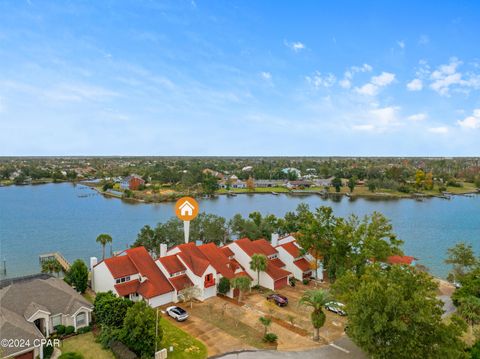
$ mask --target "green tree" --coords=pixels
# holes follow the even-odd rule
[[[202,189],[204,193],[208,195],[212,195],[217,191],[219,187],[218,183],[217,178],[209,174],[205,174],[203,175],[202,184]]]
[[[350,190],[350,191],[352,194],[356,185],[357,178],[353,176],[353,177],[350,178],[348,182],[348,186]]]
[[[464,328],[456,319],[447,325],[442,319],[443,306],[441,301],[436,298],[437,285],[429,275],[410,267],[392,266],[386,270],[376,263],[368,267],[360,278],[352,273],[341,276],[333,286],[334,293],[346,302],[348,313],[348,336],[369,355],[375,358],[425,358],[429,359],[442,358],[465,358],[464,351],[464,344],[460,337]]]
[[[225,277],[221,277],[221,278],[219,281],[218,288],[218,292],[221,294],[225,295],[229,292],[231,288],[230,285],[230,281],[229,279]]]
[[[160,254],[160,244],[167,244],[167,247],[171,247],[183,243],[184,241],[183,222],[175,217],[164,223],[158,223],[154,229],[147,225],[142,228],[137,236],[137,238],[132,247],[144,246],[149,252],[153,253],[158,257]]]
[[[156,323],[156,316],[155,310],[150,307],[143,301],[139,301],[128,309],[125,317],[121,337],[121,341],[140,357],[145,357],[149,358],[154,357],[155,347],[160,345],[163,335],[163,331],[160,323]],[[156,338],[156,324],[158,325],[158,335]]]
[[[108,234],[101,234],[97,236],[96,241],[97,243],[101,244],[102,248],[102,258],[104,261],[105,257],[105,248],[108,243],[112,243],[112,237]]]
[[[340,192],[342,185],[342,183],[341,178],[337,177],[335,177],[334,179],[333,177],[332,183],[331,181],[333,188],[334,186],[335,190],[337,193]]]
[[[319,333],[320,328],[324,325],[326,318],[323,308],[330,300],[329,293],[321,289],[315,290],[309,290],[305,292],[299,300],[299,304],[305,306],[312,308],[311,321],[314,328],[314,333],[313,340],[318,341],[320,340]]]
[[[253,254],[252,258],[250,262],[250,269],[257,272],[257,284],[259,287],[260,283],[259,282],[260,272],[263,272],[267,270],[268,260],[266,256],[262,254]]]
[[[231,280],[231,286],[234,288],[239,290],[238,302],[241,302],[242,296],[245,291],[249,290],[251,286],[251,282],[252,282],[250,278],[246,276],[238,276],[240,277],[236,277]]]
[[[415,176],[415,183],[417,187],[417,188],[421,188],[424,183],[425,179],[425,172],[422,170],[421,169],[417,169]]]
[[[445,261],[445,263],[453,266],[453,270],[450,272],[449,277],[452,281],[461,279],[468,272],[477,264],[477,260],[474,253],[472,246],[463,242],[460,242],[455,245],[447,250],[447,258]]]
[[[50,273],[48,274],[56,273],[58,278],[59,274],[59,273],[63,271],[63,268],[57,260],[53,258],[54,259],[50,259],[43,261],[42,260],[41,268],[41,272],[44,273]]]
[[[264,327],[264,336],[266,335],[268,331],[268,327],[271,325],[272,319],[267,317],[261,317],[260,316],[259,321]]]
[[[204,243],[214,243],[217,245],[221,245],[228,241],[229,234],[226,219],[223,217],[213,214],[208,214],[203,212],[198,215],[190,224],[190,236],[195,239],[200,240]]]
[[[337,219],[333,214],[333,210],[329,207],[323,206],[316,209],[315,214],[309,211],[301,214],[301,221],[298,233],[297,240],[302,248],[313,256],[314,260],[314,265],[315,275],[317,274],[318,264],[322,255],[324,259],[324,263],[328,263],[328,255],[329,249],[334,238],[336,225],[337,225]]]
[[[85,263],[80,259],[74,261],[69,270],[66,274],[65,279],[66,282],[75,287],[76,290],[81,293],[84,293],[87,288],[88,282],[88,269]]]
[[[471,326],[473,332],[473,325],[480,323],[480,298],[473,296],[467,296],[459,299],[460,305],[458,308],[458,312],[461,317]]]
[[[103,326],[107,326],[111,328],[115,328],[119,329],[122,328],[124,319],[128,309],[134,304],[131,300],[114,295],[111,291],[107,292],[97,293],[94,303],[95,321]]]

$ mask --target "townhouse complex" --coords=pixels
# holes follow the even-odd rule
[[[135,301],[142,299],[153,307],[179,301],[180,292],[189,287],[196,287],[196,298],[202,301],[218,294],[217,287],[220,279],[224,277],[230,280],[239,276],[249,276],[252,280],[252,285],[259,285],[273,290],[280,289],[289,284],[290,277],[300,280],[314,276],[312,267],[317,268],[317,278],[323,279],[321,264],[312,265],[313,257],[301,250],[294,236],[290,235],[281,237],[274,233],[270,242],[264,239],[253,240],[243,238],[220,247],[212,243],[197,245],[192,242],[179,245],[169,249],[165,244],[161,244],[159,257],[155,258],[143,247],[139,247],[128,249],[115,256],[96,263],[96,259],[92,258],[92,287],[95,292],[111,291],[119,296],[125,297]],[[267,269],[261,272],[257,284],[257,273],[250,268],[250,263],[254,254],[266,255],[267,261]],[[238,296],[238,291],[232,288],[226,295],[232,298]]]

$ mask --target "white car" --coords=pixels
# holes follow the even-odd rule
[[[167,308],[166,307],[166,311],[169,316],[173,318],[179,322],[184,321],[188,318],[188,313],[183,309],[177,306],[172,306]]]
[[[342,303],[333,301],[325,304],[325,308],[330,311],[340,315],[342,316],[346,316],[347,315],[344,309],[345,307],[346,306]]]

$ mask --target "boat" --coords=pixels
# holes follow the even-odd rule
[[[279,193],[277,192],[272,191],[271,194],[274,195],[279,195]]]

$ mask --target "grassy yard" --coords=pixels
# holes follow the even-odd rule
[[[95,342],[94,337],[92,332],[87,333],[75,336],[62,341],[61,349],[62,353],[71,352],[81,353],[84,357],[84,359],[115,359],[113,353],[109,350],[102,349],[101,345]]]
[[[207,358],[207,349],[205,345],[182,330],[164,318],[161,318],[161,325],[164,331],[163,335],[162,346],[168,349],[172,345],[174,348],[173,352],[168,352],[168,358],[179,359],[200,359]]]

